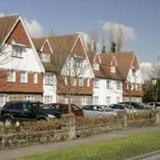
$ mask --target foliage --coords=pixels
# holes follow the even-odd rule
[[[76,127],[86,127],[96,125],[102,125],[104,124],[117,122],[118,117],[117,116],[109,115],[107,116],[106,116],[99,118],[100,117],[96,118],[87,118],[77,117],[76,120]]]
[[[62,149],[58,151],[54,151],[38,155],[28,156],[30,157],[21,158],[21,160],[53,160],[51,159],[58,160],[124,160],[131,157],[146,153],[157,150],[160,148],[160,132],[156,132],[148,134],[143,134],[136,136],[131,136],[126,138],[116,139],[108,141],[100,142],[93,144],[83,145],[85,144],[76,147],[72,147],[67,149]]]
[[[145,119],[149,119],[153,117],[153,112],[147,111],[143,112],[145,111],[141,112],[133,113],[132,115],[128,115],[128,119],[136,120]]]
[[[10,133],[19,133],[34,132],[42,131],[53,130],[60,129],[61,127],[61,121],[59,120],[55,120],[53,121],[42,121],[28,122],[24,122],[19,125],[21,126],[10,126],[6,127],[2,126],[0,127],[0,131],[3,135],[4,132],[5,134]]]

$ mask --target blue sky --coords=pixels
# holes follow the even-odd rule
[[[130,50],[136,51],[143,62],[148,61],[153,62],[156,58],[160,58],[160,0],[44,0],[0,0],[0,12],[5,14],[16,13],[20,14],[28,20],[36,20],[40,24],[43,29],[44,34],[47,34],[51,28],[53,29],[56,34],[65,34],[77,32],[81,31],[88,32],[92,28],[96,28],[98,32],[100,41],[104,33],[102,27],[104,23],[108,21],[122,24],[126,26],[132,27],[135,31],[136,35],[134,41],[130,42],[126,42],[123,48],[125,51]]]

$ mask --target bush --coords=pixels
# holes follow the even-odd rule
[[[131,120],[136,120],[145,119],[149,119],[153,117],[153,113],[149,111],[144,111],[146,112],[140,112],[134,113],[130,115],[128,115],[128,119]]]
[[[52,121],[40,121],[24,122],[19,125],[21,126],[14,126],[16,125],[5,127],[6,126],[2,126],[0,127],[0,131],[3,135],[3,133],[7,134],[8,133],[19,133],[34,132],[43,131],[52,130],[56,130],[61,128],[61,121],[59,120],[56,120]]]
[[[100,117],[94,118],[88,118],[76,117],[76,127],[86,127],[96,125],[104,124],[117,122],[118,118],[117,120],[118,117],[117,116],[109,115],[104,117],[98,118]]]

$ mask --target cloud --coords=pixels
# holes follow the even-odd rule
[[[78,32],[76,33],[80,34],[81,37],[84,43],[86,49],[88,50],[88,43],[91,44],[93,44],[93,42],[88,34],[84,32]],[[97,51],[101,51],[102,47],[102,44],[101,43],[97,41],[97,45],[96,43],[97,47]],[[92,48],[93,50],[93,46],[91,46]]]
[[[150,80],[151,76],[152,78],[153,70],[153,64],[149,62],[144,62],[140,64],[140,68],[142,76],[144,80]]]
[[[24,17],[24,21],[26,25],[27,29],[32,37],[39,37],[43,36],[43,28],[38,21],[34,19],[28,20],[25,18]],[[2,12],[0,12],[0,17],[2,17],[10,15],[19,15],[17,13],[7,14],[6,14]]]
[[[125,25],[112,22],[105,22],[103,26],[102,27],[103,30],[110,36],[109,39],[110,37],[112,41],[117,42],[119,37],[123,38],[122,39],[122,41],[127,42],[125,41],[131,40],[132,42],[135,38],[135,32],[133,28],[128,26],[125,26]]]
[[[24,21],[29,32],[32,37],[39,37],[43,36],[43,28],[38,21],[34,20],[34,19],[29,21],[25,19],[24,20]]]
[[[6,15],[4,13],[0,12],[0,17],[4,17]]]

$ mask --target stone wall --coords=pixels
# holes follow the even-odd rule
[[[48,143],[54,143],[60,141],[71,139],[74,139],[78,137],[85,137],[96,134],[105,133],[115,130],[119,130],[136,127],[142,127],[147,126],[160,125],[160,113],[159,111],[155,111],[152,117],[150,118],[135,120],[128,120],[126,114],[122,114],[122,115],[121,119],[116,121],[116,122],[94,125],[90,125],[90,126],[76,128],[76,124],[74,115],[63,115],[62,118],[62,124],[61,129],[57,130],[44,131],[25,133],[12,134],[10,133],[4,134],[0,133],[0,150],[4,149],[13,148],[31,145],[35,144]]]

